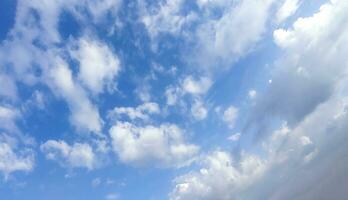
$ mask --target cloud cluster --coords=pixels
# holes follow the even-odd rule
[[[65,141],[61,141],[49,140],[40,146],[41,151],[44,153],[47,159],[52,160],[58,162],[61,166],[69,168],[86,168],[90,170],[94,169],[99,166],[98,159],[96,154],[90,145],[85,143],[75,143],[72,145],[67,144]]]
[[[258,135],[259,139],[253,148],[261,153],[242,152],[239,156],[226,152],[217,151],[203,157],[200,170],[177,177],[174,181],[175,186],[170,195],[170,199],[217,199],[221,200],[228,199],[339,199],[345,198],[346,177],[347,160],[346,153],[348,149],[346,144],[348,127],[346,122],[348,118],[347,107],[347,62],[345,56],[348,50],[346,44],[348,39],[347,30],[347,13],[348,3],[343,0],[333,0],[321,6],[320,10],[312,16],[297,19],[289,30],[279,29],[274,32],[275,41],[284,51],[284,56],[277,62],[281,66],[275,69],[269,90],[261,98],[256,100],[255,110],[252,110],[251,121],[247,126],[262,127],[269,118],[286,120],[281,127],[270,134],[265,133]],[[270,129],[259,129],[265,131]]]
[[[177,36],[183,36],[188,44],[192,45],[192,40],[194,45],[194,53],[189,55],[200,67],[207,68],[215,68],[218,66],[228,66],[250,51],[261,38],[266,28],[266,24],[269,17],[274,0],[265,0],[259,1],[245,0],[236,2],[226,1],[200,1],[194,2],[197,6],[198,10],[192,10],[184,12],[185,8],[184,3],[188,3],[188,1],[182,0],[174,1],[161,1],[158,6],[152,8],[144,5],[143,1],[140,1],[140,10],[142,14],[142,21],[153,39],[160,33],[168,33]],[[285,6],[286,11],[280,11],[282,18],[286,18],[282,15],[290,15],[283,12],[289,12],[288,6]]]
[[[163,124],[159,126],[154,126],[150,125],[144,126],[139,126],[126,122],[117,122],[110,130],[110,134],[114,151],[122,162],[136,166],[149,166],[166,167],[175,166],[179,167],[189,163],[198,152],[199,147],[195,145],[186,143],[184,139],[183,131],[175,125],[171,124]]]
[[[2,139],[0,141],[0,170],[4,175],[6,180],[7,177],[13,172],[17,171],[21,171],[28,172],[32,170],[34,166],[34,160],[35,162],[33,150],[29,148],[21,148],[20,150],[14,145]],[[3,134],[2,137],[4,136]]]
[[[35,155],[32,147],[33,139],[23,134],[18,127],[16,121],[21,118],[21,112],[13,107],[5,106],[0,106],[0,162],[0,172],[4,175],[5,179],[9,178],[9,177],[12,172],[21,171],[28,172],[32,170],[34,166],[35,160]]]
[[[145,103],[136,107],[137,108],[129,107],[115,107],[113,110],[109,111],[109,118],[121,118],[122,116],[126,116],[131,120],[139,119],[145,121],[150,119],[150,115],[154,114],[158,114],[160,113],[160,109],[158,104],[153,102],[148,102],[146,103]]]

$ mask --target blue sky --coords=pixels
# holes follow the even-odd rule
[[[132,1],[120,0],[1,0],[0,8],[0,199],[106,199],[193,200],[272,199],[344,199],[347,174],[348,89],[347,85],[348,2],[344,0],[193,0],[136,0]]]

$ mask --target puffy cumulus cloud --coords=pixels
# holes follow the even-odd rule
[[[296,124],[303,119],[309,114],[314,111],[317,106],[328,100],[333,93],[337,84],[347,73],[347,59],[345,58],[348,52],[348,48],[344,44],[348,42],[347,15],[348,2],[339,0],[337,1],[331,1],[321,6],[319,11],[311,16],[297,19],[291,28],[287,29],[279,29],[274,32],[274,40],[283,50],[284,56],[275,64],[278,66],[273,73],[272,82],[269,86],[268,92],[257,102],[252,116],[251,123],[263,123],[268,116],[276,116],[284,119],[288,121],[290,125]]]
[[[74,81],[71,70],[68,67],[63,61],[57,62],[57,66],[52,68],[50,73],[53,83],[53,91],[59,95],[66,99],[71,111],[71,120],[72,124],[76,126],[76,128],[93,132],[99,134],[101,130],[102,121],[99,115],[98,109],[91,103],[87,95],[83,89],[79,84]]]
[[[206,200],[223,200],[238,199],[238,192],[260,176],[264,170],[264,162],[257,157],[249,156],[243,156],[242,161],[239,163],[233,160],[229,153],[221,151],[215,151],[204,158],[202,162],[203,167],[198,171],[189,173],[185,175],[175,178],[174,183],[176,184],[174,189],[170,195],[170,199],[175,200],[197,199]]]
[[[209,111],[207,107],[207,103],[204,100],[204,95],[206,95],[213,84],[211,79],[206,76],[196,76],[188,75],[181,79],[177,85],[171,85],[167,87],[165,91],[166,103],[169,106],[179,106],[181,112],[185,112],[186,115],[190,115],[196,120],[200,121],[206,119]]]
[[[109,111],[109,118],[119,118],[123,116],[123,115],[128,117],[129,119],[134,120],[136,119],[147,120],[149,119],[149,115],[155,114],[159,114],[160,113],[160,109],[158,104],[153,102],[148,102],[133,108],[135,107],[115,107],[113,110]]]
[[[142,0],[139,1],[139,8],[141,15],[141,20],[145,26],[151,37],[154,38],[158,36],[158,34],[163,33],[180,34],[184,27],[189,25],[193,21],[194,21],[197,16],[192,12],[186,15],[182,15],[182,7],[185,1],[186,0],[167,0],[159,1],[158,5],[153,6],[148,5]]]
[[[200,169],[177,177],[174,181],[175,186],[170,194],[170,198],[179,200],[192,199],[220,200],[229,199],[255,199],[259,198],[266,199],[341,199],[345,197],[346,174],[345,169],[348,167],[346,153],[348,149],[345,143],[348,138],[346,133],[348,126],[346,122],[348,118],[347,106],[346,85],[345,92],[336,95],[319,107],[296,126],[291,129],[285,123],[262,141],[258,155],[242,152],[240,156],[235,157],[226,152],[217,151],[202,158]]]
[[[21,150],[18,150],[18,147],[10,143],[9,143],[2,139],[4,137],[2,137],[0,141],[0,170],[4,175],[6,180],[12,172],[21,171],[28,172],[32,170],[34,166],[35,160],[34,158],[34,154],[32,150],[28,148],[21,148]]]
[[[69,12],[80,21],[85,21],[88,25],[93,17],[93,19],[101,18],[106,15],[111,18],[111,13],[116,13],[121,1],[117,0],[87,1],[78,1],[74,0],[68,2],[59,0],[51,1],[36,0],[28,1],[19,0],[17,4],[15,22],[13,27],[9,33],[7,38],[3,41],[0,47],[0,54],[8,56],[1,56],[0,65],[3,66],[8,75],[1,74],[0,79],[6,81],[5,89],[0,91],[0,95],[5,95],[9,97],[14,98],[16,94],[16,82],[24,83],[25,87],[33,87],[39,84],[48,85],[52,92],[62,97],[67,101],[72,113],[71,117],[71,121],[76,127],[95,132],[101,131],[101,120],[99,116],[98,110],[92,103],[80,83],[81,83],[94,93],[101,93],[106,85],[111,86],[119,69],[119,60],[106,45],[99,41],[82,38],[74,55],[69,50],[70,44],[63,45],[58,29],[60,16],[62,12]],[[58,65],[66,62],[62,59],[70,56],[74,56],[81,61],[81,65],[78,80],[74,80],[74,78],[69,67],[56,67],[58,59]],[[68,40],[67,43],[69,43],[74,40]]]
[[[191,76],[187,76],[183,81],[182,84],[182,88],[184,92],[195,95],[205,94],[210,88],[212,84],[212,81],[207,77],[201,77],[197,79]]]
[[[120,62],[118,58],[111,50],[108,46],[96,40],[88,38],[81,38],[76,46],[72,46],[71,52],[72,56],[79,61],[79,67],[78,78],[92,93],[97,94],[103,91],[104,87],[107,86],[109,87],[107,88],[114,89],[115,79],[120,69]]]
[[[348,39],[346,22],[348,1],[333,0],[321,6],[319,11],[312,16],[296,20],[292,28],[288,30],[279,30],[275,32],[275,40],[284,50],[284,57],[279,62],[282,67],[274,72],[270,88],[261,99],[256,102],[256,109],[252,112],[254,124],[260,125],[258,121],[262,121],[269,117],[289,121],[271,134],[264,134],[254,146],[261,155],[253,155],[249,153],[243,153],[235,162],[234,168],[218,167],[218,172],[210,173],[213,168],[211,163],[203,162],[201,171],[195,171],[179,177],[174,181],[176,185],[171,194],[171,199],[314,199],[344,199],[346,195],[347,175],[347,144],[348,117],[347,108],[348,103],[347,88],[347,61],[345,57],[347,50],[346,44]],[[233,179],[232,175],[225,174],[240,174],[235,172],[243,162],[245,157],[250,156],[258,161],[258,167],[251,167],[249,172],[244,174],[248,181],[244,183],[242,178]],[[210,181],[219,176],[223,183],[221,187],[218,181]],[[252,174],[256,169],[260,169],[256,175]],[[226,190],[223,185],[230,185]],[[226,157],[232,157],[228,153]],[[208,176],[214,173],[214,177]],[[209,159],[208,155],[204,160]]]
[[[86,168],[90,170],[94,169],[100,165],[96,154],[90,145],[86,143],[75,143],[72,145],[67,144],[65,141],[61,141],[49,140],[40,146],[41,151],[44,153],[47,159],[52,160],[58,162],[61,166],[69,168]]]
[[[229,128],[233,128],[238,117],[238,112],[239,112],[237,108],[233,106],[229,106],[224,112],[223,114],[223,118],[222,118],[224,122],[226,122]]]
[[[286,20],[287,18],[291,16],[296,12],[300,5],[300,0],[285,0],[282,4],[278,11],[277,10],[276,16],[276,20],[279,24],[280,23]]]
[[[150,125],[144,126],[139,126],[126,122],[117,122],[110,130],[109,132],[112,139],[113,149],[118,156],[121,162],[137,166],[147,166],[149,165],[159,167],[178,167],[190,163],[199,150],[198,146],[191,144],[187,144],[184,140],[182,130],[175,125],[171,124],[163,124],[159,126],[154,126]]]
[[[213,83],[211,79],[209,77],[205,76],[193,77],[192,75],[188,75],[179,81],[179,84],[175,85],[170,85],[166,88],[165,92],[166,102],[167,105],[172,106],[179,104],[183,104],[184,100],[183,98],[186,94],[193,98],[192,102],[191,102],[193,106],[191,111],[193,111],[191,114],[200,112],[203,117],[202,113],[204,113],[206,109],[204,108],[203,110],[203,102],[201,101],[201,97],[207,93],[211,87]]]
[[[22,114],[18,109],[8,106],[0,105],[0,143],[0,171],[4,176],[5,179],[8,179],[12,172],[20,171],[29,172],[34,168],[35,160],[34,152],[32,146],[35,142],[33,138],[23,134],[20,129],[17,125],[17,120],[22,119]]]

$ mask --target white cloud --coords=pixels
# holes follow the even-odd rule
[[[190,75],[186,77],[182,80],[181,80],[179,85],[171,85],[167,87],[165,91],[166,100],[167,105],[172,106],[183,102],[183,97],[187,94],[188,94],[197,99],[198,98],[208,92],[212,85],[212,81],[209,77],[203,76],[196,78]],[[196,107],[192,109],[197,109],[198,105],[196,101]],[[201,109],[200,112],[205,112]],[[204,107],[200,106],[200,109]]]
[[[110,89],[114,89],[115,85],[115,79],[117,75],[120,70],[120,62],[118,58],[111,50],[108,46],[99,41],[94,40],[89,38],[81,38],[78,42],[77,46],[72,48],[71,51],[72,56],[78,60],[80,64],[79,69],[78,77],[81,82],[91,91],[95,94],[101,93],[105,87],[109,87]]]
[[[191,113],[193,117],[197,120],[204,120],[207,116],[208,112],[202,101],[198,100],[195,100],[195,101],[192,106],[191,109]]]
[[[97,23],[102,21],[104,17],[110,14],[111,14],[114,18],[117,13],[122,3],[122,0],[104,0],[94,1],[84,0],[86,1],[81,1],[79,2],[84,2],[90,13],[92,14],[94,22],[96,22]]]
[[[196,61],[202,66],[210,67],[221,66],[228,66],[250,51],[260,39],[265,30],[266,23],[269,16],[271,6],[274,0],[264,0],[260,1],[248,0],[243,0],[235,3],[223,2],[226,5],[221,7],[224,9],[220,18],[216,19],[217,18],[208,19],[200,25],[196,32],[198,40],[198,44],[195,50],[196,54]]]
[[[255,90],[249,90],[248,95],[250,99],[252,99],[256,98],[257,94],[257,91]]]
[[[134,108],[132,107],[116,107],[111,111],[108,114],[110,118],[118,118],[122,117],[122,115],[126,116],[130,119],[133,120],[138,119],[145,120],[149,120],[150,115],[154,114],[158,114],[160,113],[160,109],[158,104],[153,102],[147,102],[149,103],[145,103]]]
[[[230,140],[234,142],[236,141],[240,141],[239,140],[241,136],[241,133],[236,133],[234,134],[229,137],[228,136],[228,140]]]
[[[229,127],[232,128],[234,127],[236,120],[238,117],[238,109],[236,107],[232,106],[229,107],[224,111],[223,116],[223,121],[226,122]]]
[[[348,127],[346,123],[348,117],[347,113],[335,119],[336,114],[346,107],[347,97],[342,98],[342,92],[320,106],[304,120],[291,130],[283,123],[279,130],[275,131],[261,142],[261,149],[257,148],[260,156],[242,152],[240,156],[234,157],[227,152],[217,151],[202,157],[201,168],[180,176],[174,179],[174,187],[170,195],[171,199],[180,200],[190,199],[221,200],[237,198],[242,199],[256,199],[261,197],[265,199],[315,199],[319,198],[328,199],[341,199],[345,197],[345,188],[346,180],[338,177],[346,177],[347,159],[344,153],[348,150],[345,142],[347,138],[346,131]],[[321,180],[325,176],[325,181]]]
[[[69,168],[86,168],[89,170],[95,169],[99,165],[98,161],[97,156],[90,145],[85,143],[75,143],[72,145],[67,144],[66,142],[62,141],[49,140],[40,146],[41,151],[44,153],[47,159],[52,160],[58,162],[61,166]]]
[[[285,0],[282,5],[277,12],[276,15],[277,22],[280,23],[284,21],[289,17],[295,13],[299,7],[299,0]]]
[[[184,141],[182,130],[175,125],[169,124],[164,124],[157,127],[149,125],[145,126],[137,126],[127,122],[118,122],[110,129],[110,133],[114,150],[122,162],[137,166],[145,166],[149,165],[159,167],[169,167],[174,166],[178,167],[192,160],[193,156],[195,156],[199,149],[196,145],[188,144]]]
[[[348,40],[347,21],[347,14],[348,2],[344,0],[332,0],[321,7],[319,12],[310,17],[300,18],[295,22],[292,29],[275,33],[275,39],[278,45],[284,49],[284,58],[280,60],[281,68],[274,72],[271,87],[257,104],[256,109],[251,112],[254,117],[251,124],[262,127],[268,118],[285,120],[290,123],[283,123],[280,128],[271,134],[257,135],[259,143],[254,143],[254,147],[260,154],[252,156],[248,153],[241,153],[241,158],[234,161],[229,153],[222,153],[226,156],[207,156],[202,160],[214,160],[214,162],[203,162],[200,170],[188,173],[175,179],[175,185],[170,198],[183,200],[188,199],[222,200],[235,198],[242,199],[344,199],[346,195],[346,170],[348,166],[346,153],[348,149],[346,144],[348,127],[347,123],[347,69],[348,63],[345,56],[348,51],[346,44]],[[241,166],[246,163],[245,158],[251,156],[257,165],[245,168],[244,174]],[[311,73],[298,73],[299,67]]]
[[[3,129],[10,132],[17,133],[19,132],[19,130],[16,124],[16,120],[21,116],[19,111],[14,108],[7,106],[1,106],[0,104],[0,118],[1,122],[0,125],[0,129]]]
[[[186,15],[182,15],[181,11],[183,4],[186,0],[166,0],[162,1],[159,1],[158,5],[154,8],[149,8],[143,1],[139,1],[140,5],[141,20],[144,24],[151,37],[153,38],[157,37],[159,33],[164,33],[179,34],[183,30],[185,26],[189,25],[191,22],[195,20],[196,16],[192,11]]]
[[[205,94],[210,88],[212,84],[212,81],[207,77],[201,77],[197,79],[191,76],[187,76],[182,83],[182,87],[185,92],[195,95]]]
[[[51,69],[51,76],[53,79],[53,91],[58,92],[58,95],[62,96],[66,99],[71,111],[71,121],[78,129],[90,131],[99,134],[101,130],[102,121],[99,115],[98,109],[91,103],[87,96],[85,92],[73,79],[72,73],[70,69],[66,65],[64,62],[60,62],[57,66]]]
[[[347,22],[344,20],[347,16],[348,2],[340,0],[338,1],[331,1],[321,6],[319,11],[308,17],[302,18],[298,18],[289,30],[279,29],[274,32],[274,40],[283,50],[284,55],[277,63],[278,68],[275,68],[272,74],[272,83],[269,87],[269,92],[257,101],[252,117],[252,123],[263,123],[264,119],[270,116],[278,117],[287,121],[290,126],[295,124],[302,120],[309,114],[314,111],[317,106],[328,100],[333,93],[338,82],[347,72],[347,61],[345,57],[348,53],[348,49],[345,43],[348,42],[348,35]]]
[[[171,86],[167,87],[165,91],[166,101],[167,105],[168,105],[172,106],[176,104],[179,98],[182,94],[180,93],[182,93],[180,88],[178,87]]]
[[[260,176],[264,170],[264,162],[256,157],[244,155],[240,163],[236,163],[228,153],[220,151],[215,151],[204,158],[202,162],[204,167],[198,171],[189,173],[185,175],[178,177],[174,180],[175,186],[170,195],[170,199],[175,200],[203,199],[206,200],[223,200],[234,199],[235,197],[239,197],[238,190],[250,184],[250,182]]]
[[[31,149],[23,148],[20,150],[15,150],[13,145],[10,144],[5,141],[0,141],[0,170],[4,175],[6,180],[12,172],[19,171],[21,171],[28,172],[32,170],[34,166],[34,155]]]
[[[5,97],[6,97],[13,100],[17,99],[17,87],[15,81],[11,76],[5,74],[1,74],[0,72],[0,81],[2,84],[0,92],[0,96]]]

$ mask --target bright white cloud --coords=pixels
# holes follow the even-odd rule
[[[335,119],[336,114],[344,110],[347,104],[347,97],[343,98],[339,94],[319,107],[304,120],[291,130],[284,124],[261,143],[261,155],[253,155],[242,151],[240,159],[235,160],[231,154],[225,152],[217,151],[202,158],[201,168],[178,177],[174,181],[175,185],[170,195],[171,199],[179,200],[192,199],[219,200],[232,199],[236,197],[243,199],[256,199],[260,197],[267,199],[306,199],[327,198],[342,199],[345,195],[345,180],[338,178],[346,175],[345,170],[348,166],[345,154],[348,149],[344,142],[347,138],[346,131],[348,127],[345,122],[348,117],[348,112]],[[326,181],[321,181],[324,175]],[[331,130],[329,136],[327,130]],[[332,174],[332,169],[336,170]]]
[[[232,106],[229,107],[224,111],[223,116],[223,121],[227,123],[227,125],[231,128],[233,128],[238,117],[238,109],[236,107]]]
[[[170,195],[170,199],[175,200],[203,199],[206,200],[226,200],[235,198],[236,196],[240,197],[238,191],[260,176],[264,170],[264,162],[257,157],[249,156],[243,156],[243,157],[240,163],[236,163],[228,153],[220,151],[215,151],[204,158],[202,162],[204,167],[197,171],[178,177],[174,181],[175,187]]]
[[[155,9],[148,8],[148,5],[146,5],[145,1],[139,1],[140,5],[140,13],[142,13],[141,20],[144,24],[148,31],[151,37],[154,38],[160,33],[164,33],[179,34],[185,26],[189,25],[189,24],[196,19],[196,15],[192,12],[187,15],[182,15],[181,11],[181,7],[182,7],[185,0],[164,0],[159,2]]]
[[[343,0],[332,0],[321,7],[319,12],[310,17],[298,19],[290,30],[280,30],[275,33],[275,39],[278,45],[285,49],[285,58],[281,59],[282,69],[274,73],[273,82],[270,89],[263,98],[257,102],[256,110],[251,113],[254,117],[253,125],[263,126],[264,118],[274,117],[291,121],[281,125],[280,129],[275,131],[270,135],[258,135],[260,143],[254,144],[260,155],[252,155],[241,152],[241,158],[234,161],[232,155],[225,153],[224,159],[218,159],[220,156],[213,156],[215,162],[203,162],[201,169],[186,174],[175,179],[175,187],[171,194],[171,198],[180,200],[191,199],[220,200],[237,198],[242,199],[341,199],[346,197],[346,178],[347,158],[346,153],[348,149],[346,143],[348,126],[346,122],[348,118],[347,107],[347,68],[348,64],[345,56],[348,50],[346,44],[348,40],[347,21],[346,22],[348,2]],[[246,173],[241,173],[243,164],[247,163],[244,158],[252,156],[257,166],[247,167]],[[212,160],[210,154],[203,159]]]
[[[73,47],[71,51],[72,56],[78,60],[80,64],[78,77],[81,82],[91,91],[95,94],[101,93],[105,87],[111,88],[111,90],[115,88],[116,81],[115,79],[117,75],[120,70],[120,62],[118,58],[111,50],[108,46],[98,41],[88,38],[83,38],[78,41],[77,47]]]
[[[298,0],[285,0],[282,5],[277,12],[276,15],[277,22],[280,23],[284,21],[289,17],[295,13],[299,7],[300,1]]]
[[[127,122],[118,122],[110,129],[110,133],[114,150],[122,162],[137,166],[145,166],[149,165],[159,167],[169,167],[174,166],[178,167],[186,164],[193,159],[199,149],[196,145],[189,144],[185,143],[182,131],[176,125],[168,124],[164,124],[157,127],[149,125],[145,126],[137,126]]]
[[[201,77],[197,79],[191,76],[187,76],[182,83],[182,87],[185,92],[195,95],[204,94],[209,90],[212,84],[212,81],[207,77]]]
[[[101,130],[102,121],[99,115],[98,109],[91,103],[86,94],[84,90],[74,81],[71,70],[67,66],[63,61],[55,67],[51,69],[51,76],[53,79],[55,92],[64,97],[67,101],[71,111],[71,121],[78,129],[90,131],[98,134]]]
[[[259,1],[249,0],[243,0],[235,3],[223,2],[225,4],[223,13],[219,19],[209,19],[200,25],[197,31],[198,43],[196,51],[197,52],[196,59],[201,66],[213,67],[218,66],[228,66],[250,51],[261,38],[266,28],[266,23],[269,17],[270,8],[274,0],[263,0]],[[211,4],[207,4],[208,7]]]
[[[311,16],[304,18],[298,18],[290,29],[279,29],[274,32],[274,40],[283,50],[284,56],[277,62],[280,67],[273,71],[272,83],[269,87],[269,91],[256,104],[256,108],[253,112],[253,123],[262,123],[263,119],[267,118],[266,115],[271,115],[283,118],[288,122],[290,126],[297,123],[309,114],[314,111],[317,106],[329,99],[334,92],[337,84],[344,77],[347,72],[347,63],[346,56],[348,52],[348,48],[344,44],[348,42],[348,35],[347,22],[344,20],[347,16],[348,2],[340,0],[338,1],[331,1],[321,6],[319,11]]]
[[[158,104],[153,102],[149,102],[138,106],[139,107],[132,108],[134,107],[115,107],[113,110],[109,112],[109,117],[114,118],[119,118],[123,116],[123,115],[128,117],[128,118],[132,120],[139,119],[144,120],[148,120],[150,116],[149,115],[155,114],[159,114],[160,113],[160,109]]]
[[[249,90],[248,95],[250,99],[252,99],[256,98],[257,94],[257,91],[255,90]]]
[[[4,141],[0,141],[0,170],[4,175],[6,180],[7,177],[13,172],[17,171],[21,171],[28,172],[32,170],[34,166],[34,155],[31,149],[23,148],[20,150],[15,150],[13,146],[13,145],[10,144]]]
[[[87,168],[89,171],[99,166],[97,156],[90,145],[85,143],[75,143],[72,145],[67,144],[65,141],[61,141],[49,140],[40,146],[41,151],[45,154],[46,158],[57,162],[64,167],[71,168]]]

